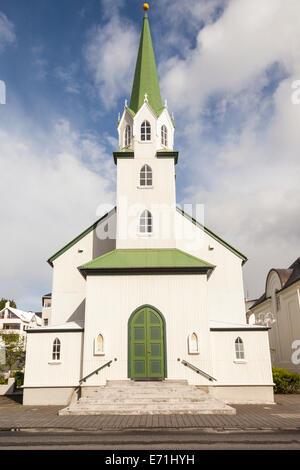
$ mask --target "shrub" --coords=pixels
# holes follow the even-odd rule
[[[14,375],[15,379],[15,386],[17,387],[21,387],[23,385],[24,381],[24,373],[20,371],[16,371]]]
[[[0,385],[7,385],[8,381],[8,379],[6,379],[2,376],[0,376]]]
[[[275,385],[274,390],[275,393],[280,393],[284,394],[293,393],[300,393],[300,375],[296,373],[292,373],[282,368],[272,367],[273,376],[273,380]]]

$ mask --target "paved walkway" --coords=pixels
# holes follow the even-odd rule
[[[232,416],[220,415],[166,415],[110,416],[106,415],[90,416],[58,416],[58,410],[64,407],[50,406],[24,406],[7,397],[0,396],[0,431],[11,430],[24,430],[29,429],[54,430],[109,431],[116,431],[142,429],[195,429],[238,430],[300,430],[300,394],[296,395],[276,395],[276,405],[235,405],[238,414]]]

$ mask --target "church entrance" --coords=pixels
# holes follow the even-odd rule
[[[149,380],[162,379],[166,377],[165,336],[165,323],[163,317],[157,310],[150,306],[143,306],[133,313],[129,319],[128,328],[128,337],[129,341],[128,346],[128,361],[129,377],[136,380]]]

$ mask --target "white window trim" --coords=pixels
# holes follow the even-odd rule
[[[50,360],[52,361],[48,361],[48,364],[54,365],[58,365],[62,363],[62,361],[60,360]]]
[[[199,347],[199,335],[194,330],[193,332],[189,334],[188,339],[188,354],[191,355],[198,355],[200,354]],[[197,338],[197,350],[193,351],[191,349],[191,343],[192,339],[191,339],[193,334],[195,334]]]
[[[103,333],[98,333],[98,334],[94,339],[94,356],[105,356],[105,352],[104,337]],[[97,343],[97,339],[100,334],[102,336],[103,344],[103,351],[101,352],[97,351],[96,347]]]
[[[245,345],[244,340],[240,337],[236,338],[236,339],[240,338],[242,342],[243,343],[236,343],[236,341],[235,339],[234,346],[235,353],[234,358],[234,362],[237,363],[245,363],[248,361],[245,358],[246,357],[245,350]],[[242,344],[243,346],[242,353],[243,351],[244,358],[239,358],[237,356],[237,352],[241,353],[240,349],[238,352],[236,349],[236,344]]]
[[[138,232],[135,234],[139,237],[146,238],[151,237],[153,236],[153,232]]]
[[[153,189],[153,185],[149,186],[142,186],[138,185],[137,188],[138,189]]]

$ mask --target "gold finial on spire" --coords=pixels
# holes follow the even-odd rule
[[[146,13],[149,9],[149,4],[148,3],[144,3],[143,8],[143,9]]]

